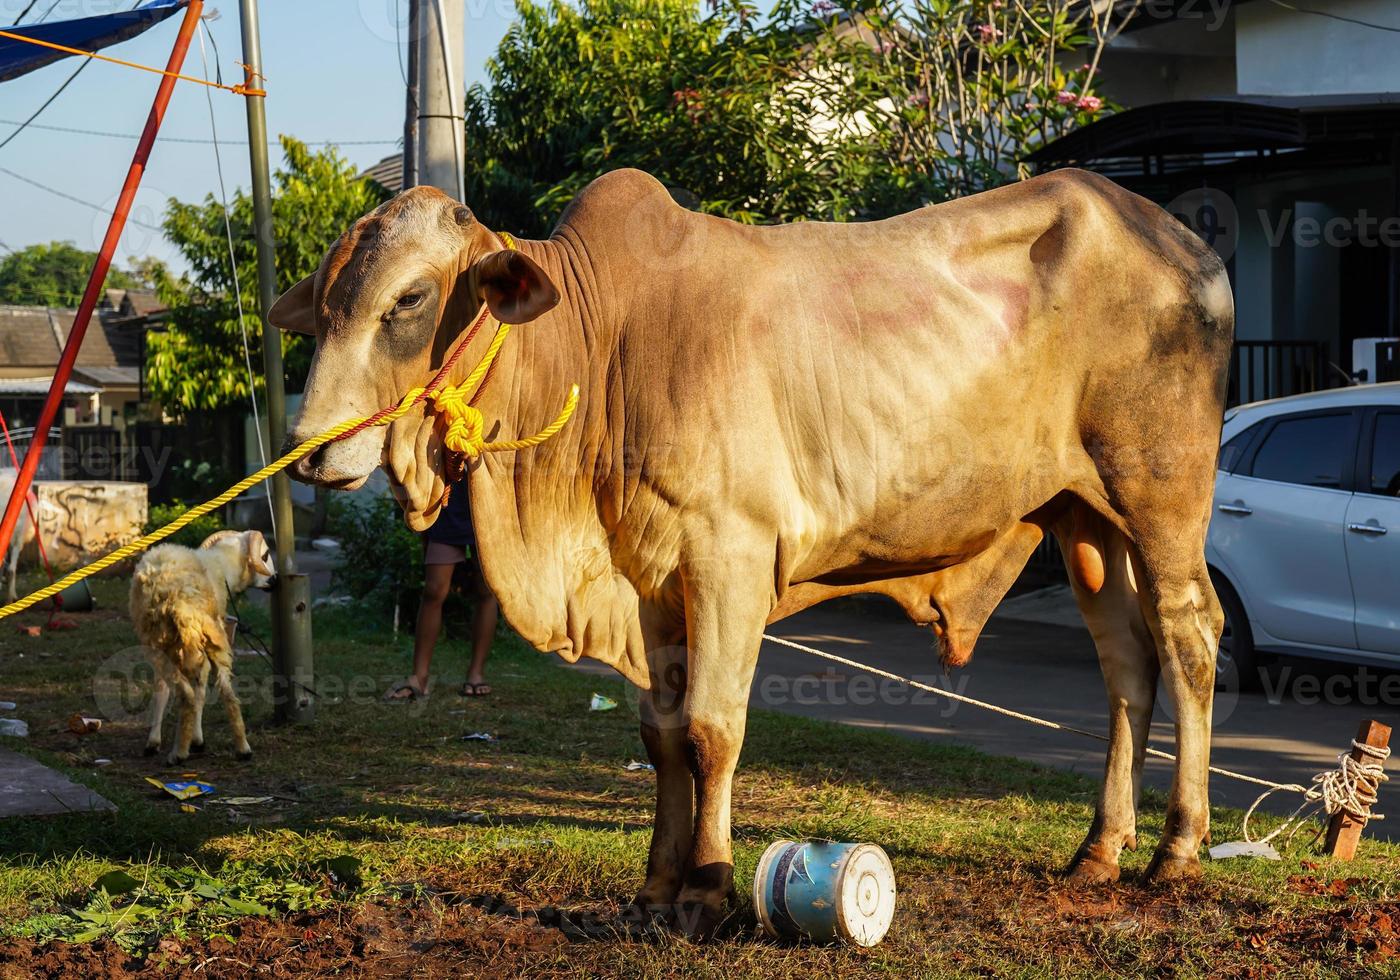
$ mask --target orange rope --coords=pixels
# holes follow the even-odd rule
[[[30,37],[9,31],[0,30],[0,37],[36,45],[73,55],[79,55],[127,67],[184,80],[246,96],[266,96],[266,90],[252,86],[252,73],[245,68],[245,72],[248,76],[244,84],[230,86],[216,82],[108,56]]]

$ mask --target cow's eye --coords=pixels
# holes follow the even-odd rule
[[[419,293],[408,293],[398,299],[395,308],[396,311],[403,311],[415,309],[423,302],[423,295]]]

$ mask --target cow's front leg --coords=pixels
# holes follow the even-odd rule
[[[683,626],[665,628],[658,610],[642,608],[642,627],[647,647],[650,689],[640,693],[641,736],[656,774],[657,801],[645,883],[632,904],[645,914],[670,918],[679,892],[692,841],[695,784],[688,761],[684,707],[687,668]]]
[[[686,751],[695,782],[696,820],[683,886],[677,900],[677,923],[688,936],[707,938],[723,919],[724,904],[733,889],[733,863],[730,826],[731,786],[745,731],[747,706],[764,624],[773,604],[760,568],[746,571],[743,564],[727,557],[724,562],[709,562],[684,574],[689,669],[686,703]]]

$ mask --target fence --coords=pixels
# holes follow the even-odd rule
[[[1233,406],[1250,402],[1315,391],[1330,386],[1326,343],[1312,341],[1236,340],[1231,358],[1227,405]]]

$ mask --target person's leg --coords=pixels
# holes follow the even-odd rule
[[[490,686],[485,683],[484,669],[496,628],[499,609],[497,600],[486,585],[479,565],[472,561],[471,573],[474,579],[476,598],[471,627],[472,651],[464,692],[485,695],[490,693]]]
[[[428,693],[431,664],[436,642],[442,628],[443,606],[450,589],[454,565],[433,563],[424,565],[424,586],[415,627],[414,654],[412,673],[406,681],[420,695]],[[397,687],[386,694],[386,698],[396,700],[406,700],[412,695]]]

